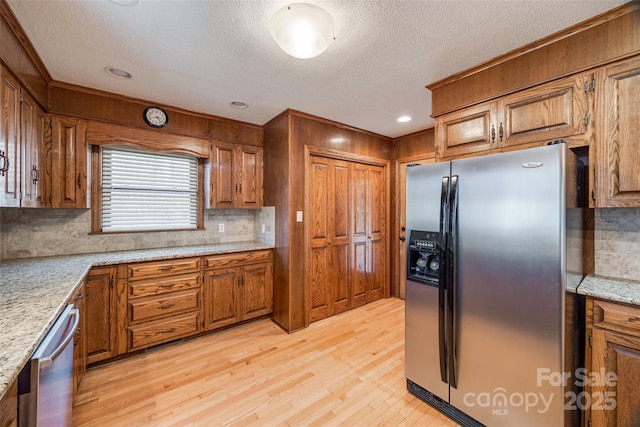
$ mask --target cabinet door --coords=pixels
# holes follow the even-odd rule
[[[241,292],[239,302],[239,321],[253,318],[268,314],[272,312],[273,304],[273,276],[271,263],[264,263],[244,267],[242,271],[241,286]]]
[[[86,122],[80,120],[53,116],[52,121],[52,164],[51,207],[58,208],[87,208],[87,171],[87,165],[88,147],[86,141]]]
[[[438,158],[443,158],[491,150],[496,142],[498,127],[496,123],[498,102],[489,102],[474,106],[442,116],[436,119],[435,128],[436,153]]]
[[[233,208],[236,204],[237,185],[236,178],[236,153],[234,144],[215,143],[212,148],[211,187],[211,208]]]
[[[596,144],[598,145],[596,164],[596,207],[640,207],[640,59],[634,59],[607,68],[600,73],[596,90],[596,112],[598,119]]]
[[[237,291],[241,272],[241,268],[226,268],[208,271],[205,271],[204,294],[205,301],[203,305],[205,310],[205,330],[209,330],[232,324],[236,322],[238,318],[238,312]]]
[[[84,306],[84,289],[80,289],[76,294],[70,303],[74,304],[74,308],[78,310],[80,314],[80,323],[74,338],[74,350],[73,371],[74,397],[77,393],[80,382],[86,371],[86,359],[87,355],[86,350],[86,312]]]
[[[17,427],[18,425],[17,421],[18,413],[18,382],[16,379],[9,387],[7,391],[0,401],[0,427]]]
[[[44,127],[44,115],[34,101],[28,95],[23,94],[21,100],[21,141],[22,145],[21,174],[21,189],[22,195],[21,205],[25,207],[37,207],[42,205],[41,179],[42,171],[41,153],[43,149]]]
[[[20,88],[17,81],[2,68],[2,85],[0,88],[0,102],[2,102],[0,109],[0,179],[1,186],[0,191],[0,206],[11,207],[18,207],[20,204],[20,180],[21,176],[20,163]]]
[[[591,426],[596,427],[616,426],[621,427],[637,427],[640,423],[640,400],[638,395],[640,380],[640,338],[625,335],[594,328],[593,333],[592,366],[591,377],[595,384],[591,389],[590,397],[591,403]]]
[[[115,356],[115,347],[116,333],[114,324],[116,319],[114,310],[115,304],[113,291],[116,269],[109,267],[91,269],[86,278],[85,297],[87,362],[89,364]]]
[[[262,184],[263,170],[263,150],[258,147],[242,146],[238,148],[237,155],[239,159],[237,175],[238,189],[238,199],[237,206],[243,208],[258,208],[262,206],[263,188]]]
[[[501,114],[498,118],[496,126],[498,130],[497,140],[499,146],[510,146],[539,141],[549,141],[585,133],[590,120],[587,115],[589,111],[590,85],[593,76],[587,75],[580,75],[556,81],[504,97],[501,102]]]
[[[368,213],[367,238],[368,261],[367,268],[369,287],[367,302],[373,301],[383,297],[386,289],[387,278],[386,229],[386,188],[385,169],[381,167],[369,166],[368,170],[367,189],[367,202],[366,204]]]

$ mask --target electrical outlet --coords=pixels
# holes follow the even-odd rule
[[[263,235],[266,231],[266,227],[265,224],[262,224],[261,227],[261,231]]]
[[[225,231],[225,227],[224,223],[219,223],[219,227],[218,231],[221,233],[223,233]]]

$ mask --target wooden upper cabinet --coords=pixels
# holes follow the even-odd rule
[[[459,155],[485,151],[492,149],[495,145],[495,124],[498,106],[498,102],[486,102],[436,118],[435,129],[436,151],[438,157],[447,158]]]
[[[45,130],[43,112],[31,97],[21,87],[18,82],[3,67],[2,72],[2,84],[0,91],[1,106],[0,111],[0,206],[25,207],[38,207],[45,204],[42,198],[42,161],[43,141]]]
[[[64,117],[54,116],[52,120],[52,146],[51,197],[50,206],[56,208],[88,208],[87,185],[87,171],[88,147],[86,139],[87,121]]]
[[[218,142],[214,142],[212,146],[211,161],[211,208],[262,208],[263,192],[262,184],[263,174],[263,149],[259,147],[247,146]]]
[[[640,207],[640,57],[605,68],[597,73],[596,104],[597,119],[596,132],[596,207]]]
[[[504,116],[498,119],[498,146],[510,146],[539,141],[546,141],[568,137],[585,133],[591,120],[589,113],[589,101],[593,77],[589,75],[581,75],[559,80],[507,96],[502,99],[501,111]]]
[[[2,186],[0,190],[0,206],[12,207],[16,207],[20,206],[20,180],[21,182],[20,159],[21,146],[20,139],[20,86],[16,80],[2,68],[1,104],[0,115],[0,180],[2,180]]]
[[[475,105],[437,118],[435,127],[437,154],[439,158],[449,158],[524,144],[549,141],[584,134],[592,122],[590,115],[590,101],[591,100],[593,75],[579,75],[555,81],[522,91],[491,101]]]

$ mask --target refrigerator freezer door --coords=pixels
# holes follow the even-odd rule
[[[405,374],[408,379],[426,389],[445,401],[449,399],[449,385],[441,380],[440,370],[438,320],[438,287],[407,281],[406,286],[405,330]],[[406,195],[406,219],[407,235],[411,230],[440,231],[440,205],[442,178],[450,175],[450,163],[440,163],[407,168]]]
[[[486,425],[495,426],[533,425],[540,426],[563,425],[563,388],[550,375],[562,374],[563,368],[563,340],[565,261],[564,223],[565,207],[563,168],[565,145],[556,145],[452,162],[452,176],[458,176],[458,234],[455,261],[457,302],[455,355],[458,381],[457,388],[451,388],[451,404]]]

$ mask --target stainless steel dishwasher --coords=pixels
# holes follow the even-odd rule
[[[70,426],[73,395],[73,338],[79,324],[80,312],[70,304],[63,311],[35,351],[20,375],[19,392],[19,404],[20,408],[19,423],[21,427],[45,426],[49,427]]]

